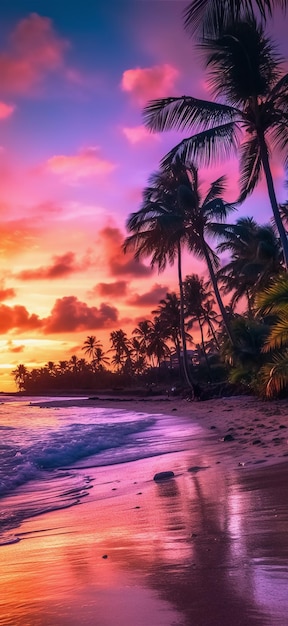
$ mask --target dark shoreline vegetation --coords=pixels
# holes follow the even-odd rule
[[[140,209],[127,218],[127,236],[123,244],[123,252],[132,251],[136,259],[146,258],[161,273],[169,264],[177,266],[178,292],[167,293],[149,319],[143,319],[129,338],[121,328],[110,333],[111,349],[104,353],[102,343],[93,335],[87,336],[82,348],[87,359],[74,355],[69,359],[30,370],[21,363],[11,372],[19,390],[28,394],[71,392],[77,389],[84,393],[104,389],[155,392],[178,393],[196,400],[231,393],[247,393],[270,399],[288,395],[288,202],[281,204],[277,201],[271,167],[272,159],[282,165],[285,177],[288,163],[288,76],[276,45],[266,31],[266,23],[275,6],[286,9],[287,1],[231,2],[227,0],[200,0],[189,5],[185,11],[185,27],[194,37],[194,45],[201,50],[212,100],[201,100],[192,96],[170,97],[150,101],[143,110],[144,123],[152,133],[173,130],[183,131],[186,135],[162,160],[158,170],[151,175],[144,190]],[[239,190],[234,202],[226,202],[224,196],[229,182],[224,175],[212,182],[200,183],[201,169],[237,154],[239,162]],[[253,217],[241,217],[232,222],[230,217],[254,190],[262,177],[265,181],[272,219],[266,224],[258,224]],[[193,273],[182,277],[182,258],[184,250],[194,257],[202,259],[207,273],[208,281]]]

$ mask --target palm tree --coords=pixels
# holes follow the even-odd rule
[[[162,332],[165,339],[171,340],[174,345],[175,351],[179,365],[179,371],[181,372],[183,361],[181,357],[181,312],[180,301],[175,293],[167,293],[166,298],[161,299],[158,308],[151,312],[156,315],[157,319],[162,326]],[[192,341],[192,337],[184,329],[185,337],[185,345],[187,345],[187,341]]]
[[[110,341],[112,346],[111,350],[115,352],[112,362],[116,367],[119,371],[124,370],[125,366],[131,365],[131,354],[132,352],[131,343],[126,334],[122,329],[110,332]]]
[[[288,267],[288,244],[286,232],[281,219],[272,177],[269,156],[277,150],[281,153],[287,166],[288,120],[288,75],[281,72],[281,60],[275,46],[264,33],[262,26],[257,24],[254,18],[244,20],[233,23],[216,39],[205,39],[202,44],[206,54],[206,65],[210,73],[210,84],[213,94],[219,101],[208,101],[186,96],[165,98],[149,102],[144,111],[144,120],[149,129],[156,132],[172,129],[196,131],[194,135],[184,139],[165,156],[162,162],[163,167],[168,166],[175,161],[176,157],[186,162],[197,159],[198,163],[210,164],[213,160],[230,155],[233,151],[240,152],[240,188],[239,203],[252,193],[263,172],[273,213],[283,250],[286,267]],[[244,133],[244,140],[241,144],[240,138]]]
[[[16,383],[18,387],[18,390],[21,391],[25,389],[25,385],[27,377],[29,376],[29,372],[24,364],[19,364],[16,368],[16,369],[11,372],[12,377],[13,376]]]
[[[218,35],[221,30],[227,26],[227,22],[238,21],[244,15],[252,17],[254,14],[258,14],[264,22],[269,17],[271,17],[274,7],[286,8],[288,4],[287,0],[193,0],[186,8],[184,12],[184,24],[188,31],[193,32],[200,30],[205,34]]]
[[[84,354],[88,354],[89,358],[94,359],[96,350],[99,348],[103,348],[101,342],[97,340],[95,336],[87,336],[87,337],[81,349],[82,350],[84,350]]]
[[[97,371],[102,371],[106,368],[104,367],[109,364],[109,357],[107,357],[105,352],[104,352],[102,347],[99,346],[94,349],[93,358],[91,364],[94,370]]]
[[[147,348],[147,356],[151,358],[156,357],[158,367],[160,367],[162,361],[163,361],[171,355],[171,351],[169,347],[166,342],[166,338],[165,333],[163,335],[163,325],[160,319],[156,316],[153,321],[151,326],[151,330],[149,340],[149,344]]]
[[[123,250],[134,249],[136,258],[143,256],[152,256],[151,265],[157,264],[159,272],[165,269],[167,262],[172,264],[177,257],[181,313],[181,332],[184,357],[184,363],[187,368],[187,358],[185,359],[184,300],[181,262],[182,250],[184,244],[195,256],[205,259],[217,302],[231,341],[233,341],[228,318],[221,298],[214,270],[218,269],[218,258],[207,242],[206,236],[215,234],[215,223],[224,220],[229,212],[233,207],[224,203],[221,197],[225,188],[225,178],[221,177],[212,183],[202,203],[198,178],[198,171],[193,164],[188,165],[176,158],[176,161],[152,176],[150,180],[150,186],[143,192],[143,203],[141,209],[129,217],[126,228],[134,234],[126,238]]]
[[[275,279],[272,284],[257,296],[256,303],[259,308],[259,312],[263,314],[272,316],[272,324],[267,338],[263,348],[263,352],[272,352],[272,360],[262,367],[260,373],[260,380],[266,396],[271,398],[278,395],[283,389],[287,389],[288,383],[288,275],[285,273]]]
[[[151,256],[151,267],[158,266],[158,272],[164,271],[168,263],[172,266],[177,259],[178,280],[180,296],[180,329],[183,351],[183,365],[185,378],[188,385],[192,387],[188,367],[187,353],[184,322],[184,311],[182,277],[182,246],[188,242],[185,219],[185,213],[180,199],[179,192],[181,186],[190,186],[186,165],[177,160],[171,167],[152,174],[149,179],[149,185],[143,190],[143,201],[140,210],[130,215],[127,222],[127,230],[133,234],[126,238],[123,248],[125,252],[130,249],[134,250],[136,258]]]
[[[216,247],[219,253],[229,251],[231,256],[230,261],[219,270],[218,275],[224,286],[224,293],[234,292],[230,304],[232,308],[245,296],[248,304],[248,314],[252,317],[255,296],[257,292],[267,286],[273,277],[277,276],[283,268],[280,242],[276,236],[273,228],[269,225],[258,225],[254,219],[249,217],[244,217],[237,220],[236,224],[219,226],[219,234],[225,240]]]

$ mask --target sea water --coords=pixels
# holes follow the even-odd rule
[[[47,406],[47,401],[55,400],[55,398],[2,396],[0,407],[0,545],[19,540],[17,530],[25,519],[53,510],[68,507],[81,503],[82,498],[88,496],[93,486],[93,481],[89,474],[91,467],[104,466],[131,461],[175,451],[186,449],[198,428],[188,420],[167,416],[163,412],[153,416],[139,410],[125,410],[112,406],[108,408],[67,406]],[[41,402],[46,403],[43,408]]]

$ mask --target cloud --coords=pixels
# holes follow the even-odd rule
[[[114,325],[118,322],[118,312],[116,308],[105,303],[101,303],[99,307],[90,307],[85,303],[80,301],[74,296],[67,296],[62,298],[57,299],[49,317],[43,320],[45,333],[57,333],[83,331],[90,331],[98,329],[108,328]]]
[[[6,349],[11,353],[22,353],[25,349],[25,345],[15,345],[10,339],[8,342],[7,340]]]
[[[42,322],[36,314],[30,314],[24,306],[20,305],[15,305],[14,307],[10,307],[4,304],[0,304],[0,333],[2,334],[7,332],[12,329],[21,332],[28,330],[32,330],[40,328],[42,326]]]
[[[100,147],[87,147],[75,155],[56,155],[50,158],[46,163],[45,169],[51,173],[60,176],[67,182],[74,183],[86,178],[104,176],[112,172],[117,166],[116,164],[103,158],[99,155]]]
[[[6,119],[12,115],[15,109],[15,106],[13,105],[9,105],[1,101],[0,102],[0,120]]]
[[[141,294],[137,293],[133,295],[127,300],[127,304],[132,306],[139,307],[154,306],[159,303],[161,299],[165,298],[166,295],[170,288],[166,285],[162,285],[155,283],[148,292]]]
[[[150,132],[142,125],[134,127],[123,127],[122,132],[130,144],[134,145],[144,141],[159,141],[159,136]]]
[[[2,283],[2,285],[0,285],[0,302],[2,302],[5,300],[11,299],[15,297],[16,293],[14,289],[12,288],[5,288]]]
[[[53,28],[52,21],[47,17],[40,16],[36,13],[31,13],[30,15],[19,22],[12,33],[10,39],[10,46],[8,52],[0,52],[0,81],[1,89],[13,93],[28,93],[48,72],[60,70],[63,66],[64,54],[69,44],[67,40],[60,38],[55,32]]]
[[[131,276],[148,276],[152,273],[151,268],[146,266],[139,261],[136,261],[132,253],[128,253],[124,254],[122,247],[124,241],[124,237],[120,230],[116,227],[108,226],[99,231],[99,243],[105,247],[106,260],[111,275],[116,276],[124,275]]]
[[[57,279],[66,277],[76,272],[80,272],[89,267],[91,263],[89,255],[85,256],[82,261],[77,263],[75,259],[75,254],[72,252],[68,252],[61,255],[56,255],[52,257],[53,261],[50,266],[39,267],[39,268],[23,270],[16,275],[16,278],[24,281],[28,280]]]
[[[125,71],[122,76],[121,85],[122,90],[130,93],[135,101],[139,104],[143,105],[149,100],[159,98],[165,96],[174,90],[176,81],[179,75],[178,69],[169,64],[164,64],[148,68],[141,68],[129,69]]]
[[[100,296],[105,298],[108,297],[115,297],[113,298],[124,297],[127,293],[128,284],[125,280],[115,282],[111,283],[104,283],[102,282],[95,285],[88,295],[89,297]]]

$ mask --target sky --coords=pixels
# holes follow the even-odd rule
[[[110,332],[121,328],[130,334],[140,320],[148,318],[168,291],[177,290],[176,268],[169,268],[163,275],[151,270],[148,261],[136,262],[131,254],[123,254],[122,245],[127,233],[125,226],[128,216],[140,208],[142,191],[152,172],[157,171],[161,159],[181,138],[176,132],[151,135],[143,125],[142,111],[145,104],[153,98],[186,94],[210,99],[201,57],[183,27],[183,11],[187,4],[186,0],[72,0],[68,4],[54,0],[2,0],[0,10],[0,391],[14,391],[15,387],[11,371],[21,362],[29,368],[42,366],[49,361],[68,360],[74,354],[83,358],[81,347],[88,335],[95,335],[108,350]],[[224,173],[228,176],[227,200],[235,199],[237,188],[237,162],[232,160],[199,172],[204,187]],[[252,215],[260,223],[266,223],[271,217],[264,181],[235,216]],[[287,17],[276,15],[269,28],[283,56],[288,58]],[[272,158],[272,166],[279,202],[287,199],[283,185],[284,175],[281,163]],[[184,274],[198,273],[205,276],[205,269],[200,262],[186,256],[184,263]]]

